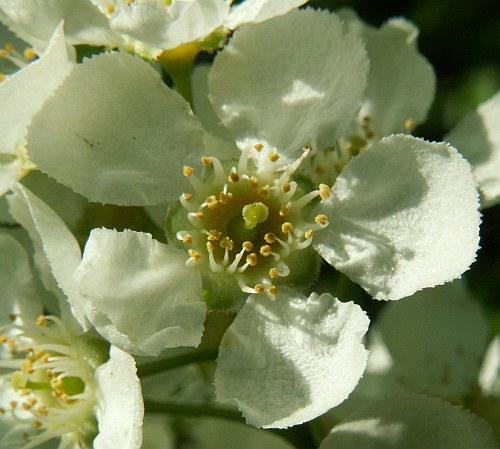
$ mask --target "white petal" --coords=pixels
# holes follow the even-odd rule
[[[249,424],[259,427],[287,427],[313,419],[343,401],[353,389],[361,376],[366,365],[367,353],[361,342],[368,327],[368,319],[362,310],[353,303],[343,303],[328,294],[312,294],[307,298],[291,290],[282,289],[274,301],[263,295],[251,295],[227,331],[221,343],[215,379],[217,399],[221,401],[235,401]]]
[[[104,229],[94,229],[91,233],[86,245],[82,262],[75,274],[75,278],[83,298],[83,305],[89,319],[99,332],[113,344],[129,352],[148,355],[156,355],[164,348],[182,346],[197,346],[201,339],[205,315],[205,306],[201,299],[201,275],[196,269],[185,266],[186,254],[152,239],[150,234],[140,233],[128,230],[121,232]]]
[[[85,213],[84,207],[89,203],[85,198],[75,193],[70,189],[54,181],[54,179],[35,169],[22,179],[22,184],[35,193],[43,201],[67,224],[70,229],[76,229],[81,225],[81,221]]]
[[[116,15],[110,19],[111,27],[115,30],[126,34],[132,38],[140,41],[148,46],[161,50],[172,49],[182,44],[202,40],[215,29],[221,25],[229,10],[228,2],[217,0],[173,0],[169,6],[165,7],[162,2],[154,1],[133,3],[129,6],[118,9]]]
[[[0,235],[0,301],[2,305],[0,315],[0,325],[7,324],[9,313],[21,314],[26,318],[36,318],[42,311],[41,303],[37,301],[35,294],[31,270],[27,254],[23,247],[14,238],[7,235]]]
[[[75,316],[81,326],[85,327],[85,320],[77,301],[78,297],[72,277],[74,272],[81,260],[81,254],[78,242],[60,218],[41,200],[26,188],[19,184],[15,184],[12,189],[14,193],[8,197],[11,214],[26,230],[29,234],[33,243],[35,251],[35,261],[40,272],[46,288],[58,296],[60,306],[65,322],[69,326],[73,318],[69,308],[68,300]],[[81,329],[75,329],[76,333]]]
[[[481,419],[467,411],[438,399],[424,396],[412,396],[408,395],[371,402],[336,426],[323,441],[319,449],[384,449],[393,448],[416,449],[493,449],[497,447],[491,428]]]
[[[500,202],[500,128],[498,124],[500,120],[500,92],[481,105],[473,112],[464,118],[444,139],[449,142],[457,148],[467,159],[473,167],[473,171],[483,195],[482,207],[490,207]]]
[[[329,216],[330,225],[315,237],[315,248],[329,263],[358,283],[377,299],[399,299],[423,288],[442,284],[460,276],[474,260],[478,244],[479,217],[477,192],[469,164],[451,147],[443,143],[431,143],[405,135],[396,135],[381,140],[367,151],[354,158],[342,171],[332,189],[332,196],[324,205],[323,213]]]
[[[144,410],[140,383],[136,373],[135,361],[131,356],[112,346],[110,350],[110,359],[96,370],[95,376],[98,399],[98,417],[99,433],[93,441],[93,448],[98,449],[140,449],[142,441],[142,425]]]
[[[0,85],[0,153],[8,153],[20,155],[24,142],[27,126],[32,117],[40,108],[51,93],[63,80],[72,68],[74,60],[74,51],[67,49],[61,24],[55,32],[45,53],[41,54],[40,59],[36,60],[3,81]]]
[[[30,157],[40,169],[93,201],[123,205],[148,205],[169,201],[179,197],[184,181],[181,166],[199,161],[203,132],[197,120],[192,114],[187,103],[176,93],[165,86],[156,71],[140,59],[123,53],[111,53],[94,57],[77,66],[33,120],[27,138]]]
[[[487,396],[491,396],[496,398],[500,398],[500,335],[496,335],[491,342],[484,357],[479,376],[479,384]]]
[[[357,114],[365,85],[368,64],[363,46],[354,36],[344,33],[340,20],[330,12],[309,10],[291,11],[284,16],[255,25],[248,25],[235,32],[229,44],[216,58],[209,77],[209,88],[213,105],[223,122],[241,143],[250,140],[266,143],[282,152],[294,152],[307,143],[315,149],[331,144],[345,131]]]
[[[431,64],[418,52],[417,45],[418,29],[410,22],[402,18],[390,19],[379,29],[373,28],[359,19],[353,11],[341,11],[340,17],[348,24],[348,28],[361,38],[365,44],[370,62],[370,69],[368,77],[368,84],[360,114],[361,118],[370,117],[370,128],[378,138],[395,133],[409,131],[405,127],[405,120],[411,120],[414,126],[421,123],[426,117],[434,97],[435,85],[435,77]]]
[[[20,37],[31,44],[37,53],[44,51],[52,33],[59,23],[64,19],[64,30],[69,42],[73,44],[108,45],[113,45],[120,41],[119,36],[109,30],[106,17],[89,0],[31,0],[27,2],[23,0],[0,0],[0,19],[13,31]]]
[[[463,281],[458,280],[453,283],[419,292],[404,301],[390,303],[381,313],[376,322],[376,326],[393,360],[393,375],[399,387],[412,392],[422,392],[442,397],[459,399],[473,393],[476,387],[481,362],[486,347],[489,329],[488,323],[482,312],[480,305],[469,296]]]
[[[258,23],[280,15],[284,14],[293,9],[304,4],[308,0],[245,0],[244,2],[232,7],[224,25],[230,29],[234,29],[246,23]]]

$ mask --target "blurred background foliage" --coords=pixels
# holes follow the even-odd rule
[[[310,0],[310,6],[333,10],[345,7],[353,8],[364,21],[378,27],[389,18],[403,16],[414,22],[420,29],[418,44],[420,50],[434,67],[437,77],[436,97],[426,122],[415,130],[415,134],[430,140],[439,140],[465,115],[500,89],[500,11],[498,0],[425,0],[413,1],[391,0],[382,2],[370,0]],[[483,302],[488,313],[494,332],[500,332],[500,205],[484,210],[481,228],[481,247],[476,261],[465,276],[476,297]],[[364,303],[364,307],[371,308],[369,303]]]

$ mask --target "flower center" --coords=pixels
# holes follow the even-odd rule
[[[21,323],[19,317],[11,315],[13,323],[0,329],[4,334],[0,335],[0,340],[3,356],[0,362],[0,380],[6,381],[5,386],[10,384],[9,403],[0,404],[0,414],[5,415],[10,413],[14,422],[28,429],[13,437],[24,439],[19,449],[26,449],[37,447],[50,440],[61,438],[78,443],[78,447],[90,448],[98,430],[94,409],[96,403],[94,377],[96,356],[90,348],[94,345],[85,335],[77,337],[69,332],[59,318],[52,316],[40,316],[34,323],[27,320]]]
[[[237,165],[227,170],[217,158],[208,156],[201,159],[207,171],[202,178],[196,176],[191,167],[184,167],[183,173],[190,181],[193,192],[181,194],[180,203],[187,212],[189,228],[176,232],[177,238],[183,242],[190,257],[185,264],[215,273],[222,273],[232,276],[241,290],[247,293],[266,293],[271,296],[275,296],[280,278],[286,278],[297,266],[292,262],[294,253],[310,246],[314,233],[328,225],[328,218],[323,215],[310,216],[309,205],[316,198],[327,199],[330,195],[328,185],[320,184],[318,189],[306,192],[292,176],[310,151],[307,146],[299,159],[283,168],[278,166],[279,153],[264,150],[261,144],[245,148],[242,153]],[[309,268],[302,266],[301,270]]]

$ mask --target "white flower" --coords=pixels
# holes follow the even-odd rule
[[[46,442],[58,442],[58,448],[75,449],[88,448],[105,449],[120,448],[139,449],[141,442],[141,428],[143,408],[139,382],[136,376],[134,359],[115,347],[110,347],[95,334],[83,331],[67,314],[64,321],[53,315],[43,315],[42,304],[36,296],[27,254],[19,243],[8,235],[0,235],[0,263],[2,314],[0,318],[0,417],[0,448],[12,448],[25,449],[39,447]]]
[[[473,167],[473,172],[476,178],[482,194],[482,204],[484,208],[493,206],[500,202],[500,133],[498,125],[500,117],[500,91],[468,115],[443,139],[457,146]]]
[[[344,400],[362,374],[366,354],[360,342],[368,324],[364,313],[352,303],[340,303],[329,294],[304,296],[291,288],[307,288],[318,259],[315,251],[378,298],[399,299],[425,287],[443,283],[459,276],[473,261],[477,247],[479,220],[477,194],[469,166],[455,149],[443,143],[431,143],[402,134],[381,139],[346,165],[331,188],[321,184],[316,189],[293,178],[310,148],[318,152],[344,138],[356,122],[367,80],[368,62],[362,43],[331,13],[308,10],[293,12],[268,22],[242,27],[216,59],[209,76],[209,92],[216,112],[242,151],[207,134],[182,98],[162,84],[156,72],[138,58],[118,53],[97,56],[76,67],[33,121],[27,138],[30,155],[40,168],[92,200],[127,205],[148,205],[181,199],[168,216],[169,245],[153,241],[150,234],[94,229],[75,275],[81,297],[74,303],[105,337],[123,349],[139,353],[157,353],[164,347],[199,344],[206,305],[197,299],[202,296],[212,309],[241,308],[222,341],[215,381],[218,399],[236,401],[250,423],[264,427],[286,427],[312,418]]]
[[[344,449],[384,449],[389,447],[411,449],[419,449],[424,447],[428,449],[473,449],[477,448],[492,449],[497,447],[495,439],[491,430],[485,422],[469,412],[438,399],[419,395],[402,395],[394,397],[389,397],[368,403],[337,425],[333,429],[320,445],[319,449],[332,449],[340,447]]]
[[[117,46],[147,58],[157,58],[162,51],[176,48],[184,44],[193,43],[203,48],[213,50],[219,48],[229,32],[246,23],[257,23],[282,14],[306,2],[308,0],[247,0],[235,6],[231,6],[232,1],[219,0],[67,0],[33,1],[27,4],[23,1],[1,0],[0,5],[0,19],[22,38],[33,45],[36,51],[44,47],[48,39],[49,33],[62,19],[65,23],[65,32],[70,43],[81,44]]]
[[[11,182],[19,179],[35,167],[29,159],[25,147],[25,136],[28,124],[32,117],[51,93],[68,73],[74,62],[74,52],[67,49],[61,25],[54,32],[48,44],[47,49],[40,53],[40,58],[28,64],[0,82],[0,196],[8,191]],[[9,48],[3,52],[12,53],[13,49]]]
[[[388,304],[373,323],[368,337],[369,359],[363,378],[348,400],[327,415],[326,420],[337,421],[368,401],[403,392],[420,393],[439,397],[467,408],[491,423],[498,435],[498,411],[500,407],[500,360],[499,337],[493,338],[490,343],[488,322],[478,302],[473,299],[468,291],[464,281],[458,280],[453,283],[420,292],[405,300]]]

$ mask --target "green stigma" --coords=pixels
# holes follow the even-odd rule
[[[254,229],[258,224],[263,222],[267,219],[269,214],[269,210],[267,206],[260,202],[254,202],[256,203],[249,204],[243,207],[242,211],[242,215],[244,220],[244,227],[249,230]]]

